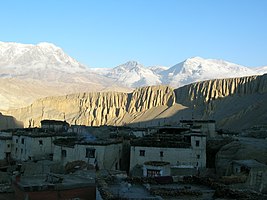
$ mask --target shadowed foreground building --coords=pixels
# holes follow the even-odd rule
[[[2,161],[9,162],[9,161],[11,158],[12,142],[12,137],[11,133],[9,133],[1,132],[0,137],[0,161]]]
[[[93,141],[79,140],[75,138],[71,138],[65,139],[62,138],[54,141],[55,146],[53,161],[59,161],[65,165],[66,163],[79,160],[95,166],[100,169],[115,170],[119,170],[121,165],[122,141],[116,140],[97,140]]]
[[[45,175],[43,174],[32,176],[18,176],[13,179],[13,187],[15,191],[15,195],[17,200],[23,200],[27,199],[36,200],[47,199],[51,200],[55,199],[59,200],[68,199],[86,199],[90,200],[92,199],[96,199],[96,194],[95,173],[88,171],[78,171],[81,173],[67,174],[56,174],[50,173]]]
[[[240,178],[244,177],[244,187],[247,187],[263,193],[267,193],[267,165],[266,165],[255,160],[233,160],[229,169],[228,174],[233,175],[238,178],[239,176]]]
[[[142,176],[158,176],[181,175],[187,175],[194,174],[200,169],[206,167],[206,135],[204,135],[199,132],[193,132],[186,128],[176,127],[171,127],[167,128],[163,128],[159,129],[158,133],[132,141],[131,143],[130,164],[130,172],[135,173],[138,169],[142,171]]]
[[[62,138],[67,137],[72,135],[74,134],[63,132],[50,132],[46,130],[42,129],[34,128],[32,129],[21,129],[14,132],[12,138],[12,150],[11,155],[14,160],[18,161],[37,160],[48,159],[52,159],[54,151],[54,146],[53,141],[59,138]]]

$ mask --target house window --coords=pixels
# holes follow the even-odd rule
[[[197,155],[197,159],[200,159],[200,155]]]
[[[10,148],[10,144],[8,144],[7,147]]]
[[[18,149],[17,147],[15,150],[15,153],[17,153]]]
[[[18,143],[18,139],[16,139],[16,143]]]
[[[86,148],[86,157],[89,158],[95,158],[95,149],[91,148]]]
[[[66,157],[67,155],[67,154],[66,150],[62,150],[61,153],[61,157]]]
[[[145,150],[140,150],[140,156],[145,156]]]
[[[23,149],[21,149],[21,155],[23,153]]]
[[[39,140],[39,145],[43,145],[43,141],[41,140]]]
[[[21,139],[21,144],[24,144],[24,138]]]
[[[163,157],[164,156],[163,151],[160,151],[160,157]]]
[[[199,147],[200,141],[198,139],[196,142],[196,147]]]
[[[154,177],[161,176],[160,171],[161,170],[147,169],[147,177]]]

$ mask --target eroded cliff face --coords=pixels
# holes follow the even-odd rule
[[[49,97],[40,99],[29,106],[21,109],[11,110],[6,114],[14,116],[18,121],[23,121],[25,127],[33,126],[31,127],[39,126],[41,120],[46,119],[65,120],[71,124],[87,125],[91,126],[108,125],[138,124],[144,126],[171,124],[177,124],[180,119],[187,119],[193,117],[196,119],[216,119],[218,128],[237,129],[248,128],[254,125],[263,124],[267,122],[267,74],[261,76],[255,76],[227,79],[219,79],[200,82],[191,84],[174,90],[167,86],[155,86],[139,88],[130,93],[108,92],[82,93],[56,97]]]
[[[41,120],[48,119],[65,120],[72,124],[77,124],[93,126],[104,125],[121,125],[130,121],[136,117],[136,113],[141,113],[154,107],[166,105],[170,107],[175,103],[175,95],[172,88],[165,86],[151,86],[137,89],[131,93],[109,92],[84,93],[55,97],[49,97],[38,100],[31,105],[20,109],[10,110],[9,113],[18,119],[24,122],[25,127],[33,126],[31,127],[39,126]]]
[[[258,93],[263,93],[267,92],[267,74],[261,76],[252,76],[236,78],[222,79],[218,79],[199,82],[184,86],[175,90],[176,98],[179,103],[186,104],[190,104],[192,103],[197,104],[208,103],[214,100],[230,96],[237,95],[241,96],[253,94]]]

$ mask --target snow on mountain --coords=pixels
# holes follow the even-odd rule
[[[40,43],[36,45],[28,44],[24,44],[8,42],[0,42],[0,67],[4,67],[10,69],[15,68],[18,72],[19,68],[24,68],[21,70],[31,70],[35,68],[42,69],[55,69],[70,72],[70,73],[80,71],[84,71],[86,67],[82,65],[74,59],[66,54],[62,49],[50,43]]]
[[[114,80],[100,74],[84,66],[68,55],[60,48],[50,43],[40,43],[36,45],[0,42],[0,100],[2,103],[0,106],[0,110],[3,110],[25,106],[31,103],[38,98],[57,95],[63,95],[73,93],[97,91],[105,91],[109,90],[116,91],[129,91],[129,89],[115,83]]]
[[[256,68],[255,70],[257,73],[262,75],[267,73],[267,66],[263,66],[263,67]]]
[[[255,70],[239,65],[225,61],[221,60],[209,59],[204,59],[200,57],[194,57],[186,60],[166,70],[161,72],[163,83],[173,85],[171,86],[177,87],[188,84],[194,82],[206,80],[211,79],[222,78],[226,78],[246,76],[258,74]]]
[[[126,63],[118,66],[109,71],[106,75],[107,77],[115,79],[117,83],[118,82],[126,86],[131,87],[138,87],[148,85],[156,85],[161,84],[160,75],[159,75],[155,73],[150,69],[145,67],[141,64],[135,61],[130,61]]]
[[[210,59],[206,59],[199,57],[193,57],[188,59],[169,68],[162,66],[157,66],[145,67],[141,64],[135,61],[130,61],[122,65],[120,65],[112,69],[104,69],[106,70],[97,69],[96,72],[113,79],[120,84],[130,87],[140,87],[150,85],[156,85],[161,84],[170,85],[173,87],[178,87],[195,82],[212,79],[221,78],[227,78],[247,76],[254,75],[258,75],[262,74],[267,73],[267,67],[257,68],[250,68],[246,67],[222,60]]]
[[[168,69],[168,67],[164,66],[151,66],[147,68],[149,69],[155,73],[155,74],[159,74],[164,71]]]
[[[23,44],[8,42],[0,42],[0,79],[5,79],[16,78],[33,82],[32,80],[42,81],[41,85],[54,85],[65,84],[66,90],[64,91],[68,91],[72,84],[83,85],[83,87],[76,86],[69,92],[78,92],[85,88],[91,89],[101,88],[101,90],[108,88],[132,88],[150,85],[156,85],[163,84],[170,85],[174,87],[179,87],[194,82],[211,79],[220,78],[227,78],[261,74],[267,73],[267,67],[255,68],[249,68],[222,60],[206,59],[199,57],[190,58],[169,68],[164,66],[156,66],[146,67],[135,61],[130,61],[114,68],[88,68],[81,64],[73,58],[69,56],[60,48],[50,43],[40,43],[36,45],[28,44]]]

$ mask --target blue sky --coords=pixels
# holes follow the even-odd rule
[[[0,2],[0,21],[1,25],[0,34],[0,41],[9,42],[15,42],[36,44],[40,42],[51,42],[60,47],[67,53],[82,63],[92,67],[114,67],[130,60],[136,60],[147,66],[157,65],[171,66],[190,57],[198,56],[206,58],[222,59],[246,66],[260,66],[267,65],[267,1],[263,0],[157,0],[49,0],[38,1],[34,0],[9,0]]]

